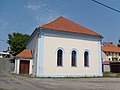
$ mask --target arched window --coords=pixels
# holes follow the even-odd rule
[[[71,57],[71,66],[76,66],[76,64],[77,54],[75,50],[73,50],[71,54],[72,54]]]
[[[57,52],[57,66],[62,66],[62,65],[63,59],[62,61],[63,57],[63,52],[60,48]]]
[[[85,67],[89,67],[89,55],[88,51],[85,51],[84,54],[84,65]]]

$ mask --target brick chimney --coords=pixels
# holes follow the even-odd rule
[[[120,49],[120,38],[118,41],[118,45],[117,45]]]

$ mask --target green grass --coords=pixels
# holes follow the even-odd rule
[[[48,78],[61,79],[72,79],[85,78],[120,78],[120,73],[116,73],[108,72],[104,72],[103,75],[103,77],[97,76],[90,77],[86,76],[82,77],[35,77],[31,75],[25,74],[15,74],[15,76],[20,76],[32,78],[42,78],[40,79],[44,78]]]
[[[106,77],[111,78],[120,78],[120,73],[116,73],[108,72],[104,72],[103,74],[103,78],[108,78]]]
[[[33,78],[33,76],[28,74],[15,74],[15,76],[21,76],[26,77]]]

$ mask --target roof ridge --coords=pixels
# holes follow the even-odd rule
[[[59,17],[54,19],[47,23],[37,27],[40,28],[41,28],[41,26],[47,25],[53,22],[54,22],[60,18],[65,18],[62,16]]]
[[[38,28],[45,28],[53,30],[63,31],[75,33],[86,34],[87,35],[98,36],[102,37],[102,35],[98,34],[98,33],[87,28],[77,23],[62,16],[61,16],[57,18],[48,23],[41,26],[38,26]]]

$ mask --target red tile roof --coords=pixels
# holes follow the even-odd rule
[[[114,63],[120,63],[120,61],[105,61],[101,63],[104,65],[108,65]]]
[[[104,45],[102,47],[102,51],[107,52],[119,52],[120,54],[120,48],[114,45],[113,43],[109,42],[104,42]]]
[[[39,28],[45,28],[53,30],[62,31],[76,33],[90,35],[94,36],[98,36],[102,37],[103,36],[97,33],[82,26],[76,23],[61,16],[62,17],[60,17],[49,23],[38,27]]]
[[[101,63],[104,65],[109,65],[111,63],[109,61],[105,61]]]
[[[30,50],[24,50],[15,56],[17,57],[15,58],[32,58],[32,51]]]

